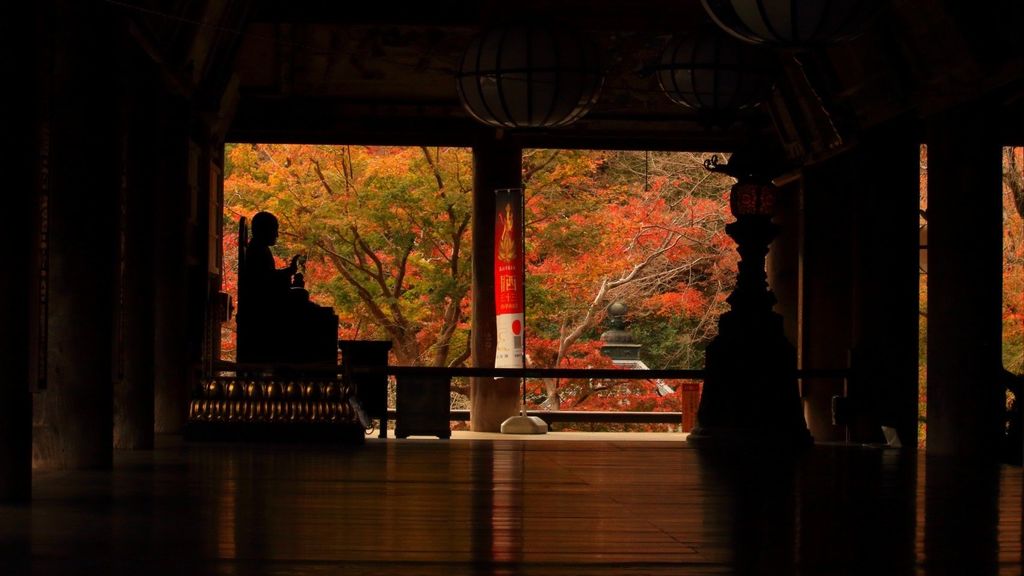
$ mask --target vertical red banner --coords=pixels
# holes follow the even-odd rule
[[[525,273],[523,243],[523,189],[500,189],[495,191],[496,196],[495,207],[494,269],[495,287],[495,307],[497,331],[495,361],[495,368],[520,368],[524,366],[525,317]]]

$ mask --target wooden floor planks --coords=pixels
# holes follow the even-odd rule
[[[192,445],[170,440],[153,452],[118,454],[114,471],[37,473],[32,506],[0,506],[0,574],[446,574],[1021,574],[1021,468],[988,469],[888,451],[848,447],[817,447],[798,458],[745,452],[707,456],[680,442],[459,440],[371,441],[358,449],[323,446]]]

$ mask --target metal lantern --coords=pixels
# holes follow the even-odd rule
[[[775,211],[778,188],[771,184],[761,184],[741,181],[732,187],[730,193],[730,207],[732,214],[738,218],[744,216],[764,216],[771,217]]]
[[[659,64],[656,68],[659,85],[669,98],[675,102],[697,110],[706,124],[723,126],[731,123],[738,111],[755,105],[767,96],[774,80],[776,66],[771,56],[760,49],[741,43],[723,34],[713,26],[707,25],[690,34],[674,38],[662,53]]]
[[[704,161],[704,167],[709,171],[728,175],[738,180],[730,190],[730,207],[732,214],[738,218],[749,216],[761,216],[771,218],[775,213],[779,188],[772,183],[769,174],[778,172],[777,159],[774,153],[767,149],[751,146],[733,153],[727,163],[720,162],[718,156],[714,155]]]
[[[705,10],[720,27],[731,35],[748,42],[786,48],[800,48],[826,44],[848,39],[863,31],[868,21],[880,8],[882,0],[701,0]]]
[[[497,128],[541,128],[565,126],[583,117],[596,102],[603,82],[596,47],[580,34],[568,31],[555,31],[547,28],[530,26],[506,26],[490,30],[474,40],[464,54],[457,77],[457,88],[463,107],[478,121]]]

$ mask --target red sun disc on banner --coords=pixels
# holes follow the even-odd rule
[[[518,335],[520,334],[522,330],[522,326],[520,321],[518,320],[514,320],[512,324],[512,328],[513,334]]]

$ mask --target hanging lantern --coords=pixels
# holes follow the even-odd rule
[[[738,218],[742,216],[763,216],[770,217],[774,215],[778,188],[770,183],[765,184],[746,182],[739,182],[730,189],[730,207],[732,214]]]
[[[771,218],[775,212],[779,188],[773,184],[767,174],[778,171],[773,167],[777,160],[770,151],[754,147],[750,147],[733,153],[728,163],[721,163],[716,154],[704,161],[704,168],[709,171],[728,175],[738,180],[730,190],[730,207],[732,214],[738,218],[749,216],[759,216]]]
[[[463,56],[457,78],[457,89],[464,108],[478,121],[497,128],[541,128],[565,126],[581,118],[596,103],[603,81],[595,46],[580,34],[530,26],[507,26],[490,30],[474,40]]]
[[[864,30],[868,21],[880,8],[882,0],[702,0],[703,7],[717,25],[730,34],[747,42],[785,48],[802,48],[832,43],[852,38]]]
[[[775,63],[770,55],[761,50],[736,41],[707,24],[690,34],[673,39],[663,52],[656,70],[660,87],[672,101],[697,110],[706,125],[726,126],[734,120],[737,112],[754,106],[767,96],[775,76]]]

